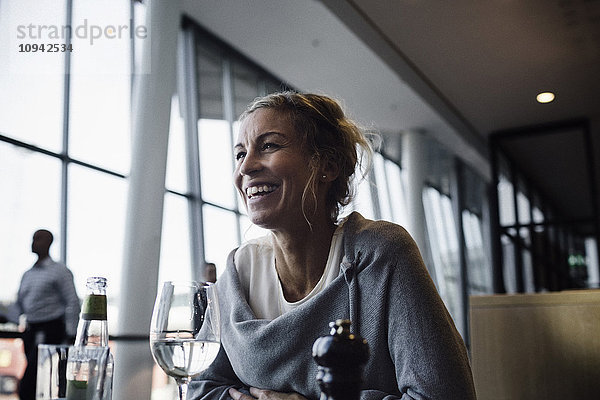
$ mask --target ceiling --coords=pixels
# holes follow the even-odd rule
[[[405,131],[421,131],[438,140],[488,180],[491,176],[488,145],[490,135],[499,131],[551,123],[574,118],[590,119],[596,181],[600,173],[600,0],[457,0],[445,2],[432,0],[184,0],[185,13],[251,59],[299,89],[326,93],[342,99],[349,113],[364,125],[378,129],[391,143]],[[579,140],[575,146],[563,138],[560,145],[540,134],[532,136],[523,131],[523,144],[513,138],[506,151],[513,151],[521,169],[541,184],[567,216],[575,218],[592,209],[588,169]],[[542,91],[556,92],[556,99],[550,104],[538,104],[534,98]],[[560,177],[546,173],[546,167],[558,157],[563,167]]]

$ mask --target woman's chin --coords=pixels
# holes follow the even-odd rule
[[[273,225],[273,220],[272,216],[268,215],[267,213],[261,212],[251,212],[249,209],[248,216],[250,221],[255,225],[261,228],[267,229],[271,229]]]

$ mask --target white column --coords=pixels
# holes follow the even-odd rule
[[[425,183],[427,168],[427,157],[426,138],[424,133],[416,131],[406,131],[402,133],[402,166],[406,179],[406,196],[408,219],[406,228],[416,242],[428,268],[430,274],[435,282],[435,271],[432,264],[429,260],[429,253],[427,243],[427,235],[425,215],[422,196]]]
[[[160,253],[161,236],[171,98],[175,90],[177,38],[180,24],[180,0],[172,1],[151,0],[147,3],[145,24],[148,36],[142,41],[142,72],[135,76],[135,81],[132,112],[132,153],[125,233],[123,268],[119,308],[118,335],[148,335],[153,305],[156,293]],[[118,342],[115,353],[114,400],[150,399],[153,363],[147,339],[140,342]]]

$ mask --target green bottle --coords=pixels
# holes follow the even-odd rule
[[[107,318],[106,277],[91,277],[87,279],[87,294],[83,302],[74,347],[69,356],[67,371],[67,400],[112,400],[112,382],[114,366],[114,360],[108,344],[109,340]]]

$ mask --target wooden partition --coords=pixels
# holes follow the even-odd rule
[[[545,400],[562,399],[600,399],[600,289],[525,295],[472,296],[470,300],[471,358],[478,400],[501,400],[540,399]]]

